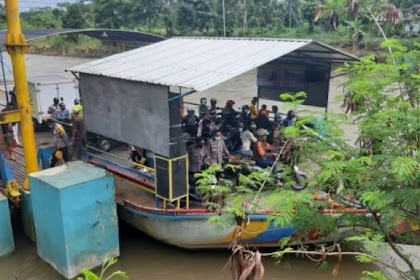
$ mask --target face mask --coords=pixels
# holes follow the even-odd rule
[[[243,111],[247,114],[249,114],[251,112],[248,110]]]
[[[243,129],[241,128],[239,128],[239,133],[243,133]]]
[[[217,141],[221,140],[221,136],[216,136],[215,139]]]
[[[202,101],[201,102],[202,105],[206,105],[207,103],[208,102],[204,100]]]

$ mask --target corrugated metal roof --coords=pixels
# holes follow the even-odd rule
[[[237,38],[197,38],[177,37],[150,45],[71,68],[67,71],[97,75],[169,86],[176,86],[203,91],[278,58],[293,53],[294,57],[320,59],[331,63],[336,62],[351,61],[357,58],[334,49],[320,43],[309,40],[291,39],[259,39]]]

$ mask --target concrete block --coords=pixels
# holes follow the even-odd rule
[[[21,218],[22,226],[25,236],[27,236],[32,242],[36,241],[34,225],[33,211],[31,197],[31,193],[22,188],[20,189],[21,195]]]
[[[11,222],[10,210],[9,208],[8,199],[0,193],[0,257],[10,254],[14,251],[14,245],[13,232]]]
[[[68,279],[73,278],[79,274],[82,268],[91,269],[100,265],[106,256],[119,256],[118,222],[116,209],[114,180],[112,175],[104,170],[82,162],[70,162],[69,164],[31,174],[30,179],[31,193],[38,255],[53,267],[61,274]]]

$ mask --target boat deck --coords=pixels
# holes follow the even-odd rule
[[[23,148],[20,146],[14,149],[14,154],[16,158],[16,161],[10,160],[11,167],[12,167],[15,178],[20,186],[23,186],[25,178],[26,178],[26,166],[25,161]]]

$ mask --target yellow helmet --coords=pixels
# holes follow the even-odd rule
[[[60,160],[63,159],[63,153],[62,152],[58,150],[59,151],[56,151],[54,156],[58,159]]]

